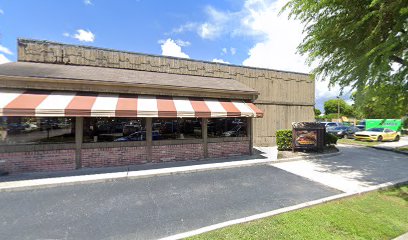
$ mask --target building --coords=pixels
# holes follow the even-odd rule
[[[144,163],[221,157],[251,154],[253,145],[269,146],[275,144],[275,133],[277,129],[288,128],[292,122],[313,120],[314,92],[314,83],[306,74],[301,74],[168,57],[149,55],[43,41],[20,39],[18,43],[18,62],[0,65],[0,114],[1,118],[0,167],[9,172],[64,170],[86,167],[120,166]]]

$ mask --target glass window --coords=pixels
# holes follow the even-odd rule
[[[28,117],[0,117],[0,145],[36,144],[57,143],[75,143],[75,118],[68,118],[60,117],[62,118]]]
[[[153,140],[158,140],[181,139],[198,139],[202,138],[202,123],[201,119],[191,118],[177,118],[172,119],[160,118],[153,118],[152,123],[152,136]]]
[[[94,118],[84,118],[84,129],[83,142],[117,142],[140,141],[146,141],[146,135],[145,118],[110,118],[96,117]]]
[[[246,137],[247,135],[247,118],[212,118],[208,120],[208,137],[212,138],[223,137]]]

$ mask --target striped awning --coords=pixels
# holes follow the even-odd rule
[[[263,112],[256,107],[253,103],[239,100],[211,99],[199,98],[134,95],[109,94],[101,93],[63,92],[57,91],[51,92],[28,90],[16,90],[0,89],[0,116],[27,116],[50,117],[77,116],[104,117],[152,117],[171,118],[175,117],[192,118],[241,117],[263,117]]]

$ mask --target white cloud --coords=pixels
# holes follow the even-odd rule
[[[71,37],[76,39],[82,42],[94,42],[95,40],[95,34],[90,31],[91,30],[78,29],[75,34],[70,34],[67,32],[65,32],[64,31],[63,36],[67,37]]]
[[[10,55],[14,55],[13,54],[7,47],[0,45],[0,52]]]
[[[161,43],[162,55],[169,56],[171,56],[183,58],[189,58],[189,56],[183,52],[182,51],[181,46],[176,43],[177,42],[172,39],[169,38],[163,42],[158,42]]]
[[[224,59],[219,59],[215,58],[211,61],[213,62],[220,63],[229,64],[231,63],[223,60]]]
[[[1,8],[0,11],[0,15],[4,15],[4,12]]]
[[[7,63],[12,61],[8,59],[4,54],[0,54],[0,64],[2,64]]]
[[[242,9],[236,12],[220,11],[210,6],[205,9],[206,19],[202,22],[188,23],[179,27],[174,33],[180,33],[186,31],[196,31],[201,38],[213,40],[222,37],[226,35],[230,37],[248,37],[255,41],[248,53],[248,57],[243,61],[243,65],[256,67],[260,67],[288,71],[308,73],[314,68],[307,65],[305,61],[307,56],[302,56],[297,53],[297,46],[301,43],[304,36],[302,32],[304,26],[298,21],[293,19],[289,20],[286,11],[279,16],[279,13],[288,0],[245,0]],[[316,101],[318,106],[323,100],[337,97],[340,92],[340,87],[334,86],[329,90],[327,81],[316,80]],[[229,53],[232,55],[236,54],[236,48],[230,48]],[[222,49],[221,55],[227,55],[228,49]],[[349,91],[347,88],[345,92]]]
[[[72,36],[80,41],[87,42],[94,42],[95,38],[95,36],[91,31],[87,30],[79,29],[76,34],[75,34]]]
[[[188,31],[192,31],[197,28],[197,23],[188,22],[188,23],[182,25],[178,27],[173,29],[171,32],[172,33],[182,33]]]
[[[84,0],[84,4],[87,5],[93,5],[92,0]]]
[[[174,41],[176,42],[176,44],[182,47],[187,47],[191,45],[192,44],[188,41],[185,41],[178,39]]]

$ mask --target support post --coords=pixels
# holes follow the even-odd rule
[[[206,118],[202,118],[202,134],[203,144],[204,158],[208,158],[208,119]]]
[[[78,169],[82,168],[81,151],[83,139],[83,117],[76,117],[75,120],[75,165],[76,169]]]
[[[247,123],[247,135],[248,133],[250,143],[249,144],[249,151],[250,155],[253,155],[253,118],[248,118]]]
[[[150,162],[152,161],[152,118],[146,118],[146,139],[147,161]]]

